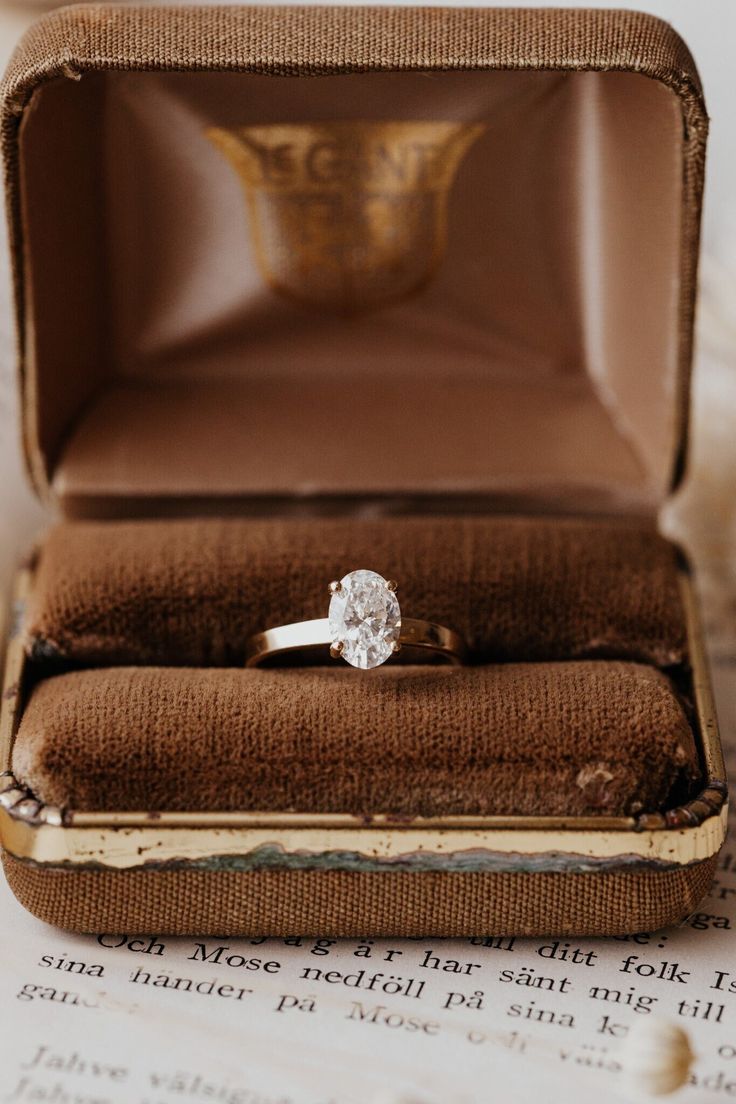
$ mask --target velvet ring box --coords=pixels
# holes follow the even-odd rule
[[[20,572],[4,677],[0,819],[6,874],[20,901],[43,919],[78,930],[352,935],[605,934],[657,928],[688,915],[707,888],[725,831],[726,785],[693,595],[685,557],[656,532],[656,511],[683,475],[706,118],[698,77],[687,49],[667,25],[632,12],[355,8],[137,8],[82,5],[43,18],[21,43],[3,83],[3,130],[27,463],[37,491],[61,516]],[[360,566],[398,578],[403,613],[450,625],[466,637],[470,661],[460,668],[396,663],[365,673],[340,664],[244,670],[248,634],[289,621],[324,616],[328,581]]]

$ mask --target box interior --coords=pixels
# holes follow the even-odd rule
[[[13,772],[40,800],[75,810],[258,810],[397,815],[631,815],[661,811],[687,799],[701,777],[688,676],[688,643],[677,554],[648,522],[476,516],[383,519],[233,519],[67,522],[51,530],[39,554],[24,629],[34,687],[22,716],[13,754]],[[324,655],[305,668],[242,670],[247,637],[268,626],[326,615],[326,580],[340,575],[346,564],[365,562],[398,578],[402,614],[438,620],[459,630],[469,646],[468,664],[457,668],[390,663],[376,671],[358,672]]]
[[[329,508],[439,508],[443,500],[491,509],[652,513],[671,487],[683,438],[685,413],[678,344],[682,185],[680,106],[676,94],[644,75],[618,72],[415,71],[288,77],[246,73],[95,73],[41,84],[24,114],[20,142],[26,305],[26,435],[34,471],[67,513],[78,515]],[[235,164],[212,129],[259,142],[269,170]]]

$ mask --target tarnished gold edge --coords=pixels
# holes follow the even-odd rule
[[[705,788],[691,802],[668,812],[631,817],[440,817],[400,819],[383,813],[370,817],[335,814],[253,812],[65,812],[40,804],[33,795],[19,789],[14,800],[0,804],[0,839],[4,848],[16,857],[43,864],[96,865],[121,869],[139,867],[149,862],[198,861],[247,855],[263,847],[278,848],[287,854],[308,855],[348,852],[386,862],[414,854],[454,855],[479,849],[489,855],[524,856],[559,854],[586,861],[635,856],[656,863],[682,865],[708,858],[717,852],[726,836],[726,793],[725,772],[696,603],[688,571],[681,570],[683,600],[689,633],[696,716],[702,743]],[[15,732],[19,718],[25,654],[17,631],[9,637],[0,714],[0,752],[3,769],[9,772]],[[16,605],[24,605],[31,586],[31,572],[20,571],[13,597]]]
[[[423,827],[405,829],[326,826],[290,827],[280,825],[240,828],[191,827],[179,828],[88,827],[35,825],[4,815],[2,845],[13,856],[42,864],[89,865],[119,869],[139,867],[152,863],[198,863],[216,857],[223,861],[274,852],[305,862],[316,857],[345,855],[347,861],[355,857],[381,864],[432,856],[457,863],[473,858],[486,862],[504,857],[508,866],[524,866],[524,857],[547,855],[572,865],[635,858],[653,865],[677,866],[708,859],[717,851],[725,836],[726,816],[725,809],[696,828],[624,832],[597,828],[590,830],[503,829]]]

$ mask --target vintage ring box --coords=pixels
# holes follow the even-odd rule
[[[2,708],[2,840],[7,878],[22,904],[45,920],[77,930],[353,935],[612,934],[659,928],[687,917],[706,891],[725,832],[726,781],[686,561],[654,532],[657,509],[683,476],[706,120],[699,79],[687,50],[669,26],[634,12],[323,8],[133,8],[84,5],[44,17],[21,42],[3,84],[3,131],[28,465],[37,491],[63,519],[19,573]],[[242,671],[243,636],[285,619],[322,615],[332,571],[395,566],[405,615],[448,619],[472,637],[473,666],[453,672],[439,667]],[[651,618],[666,626],[651,648]]]

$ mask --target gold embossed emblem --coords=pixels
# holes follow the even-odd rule
[[[442,258],[446,243],[448,198],[460,161],[484,128],[483,124],[420,121],[416,122],[335,122],[208,129],[207,136],[226,156],[237,171],[245,191],[255,252],[264,277],[273,288],[306,304],[343,313],[364,310],[395,301],[415,292],[431,278]]]

